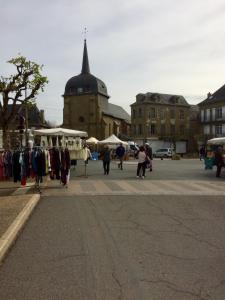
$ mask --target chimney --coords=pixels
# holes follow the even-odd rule
[[[211,93],[209,92],[208,91],[207,98],[210,98],[211,97]]]

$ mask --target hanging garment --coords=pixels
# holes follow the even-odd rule
[[[21,166],[19,161],[20,159],[20,151],[18,150],[14,152],[12,156],[13,172],[13,176],[14,182],[20,181],[21,179]]]
[[[26,159],[25,161],[26,156],[24,151],[22,151],[21,153],[20,151],[20,156],[19,160],[21,172],[20,174],[21,180],[21,185],[26,185],[26,181],[27,175],[26,170],[27,172]]]
[[[4,180],[5,178],[4,169],[5,171],[4,166],[4,153],[2,153],[4,152],[0,153],[0,180]]]
[[[3,157],[4,173],[5,179],[8,179],[12,177],[12,152],[8,150],[3,152]]]
[[[65,186],[67,183],[67,177],[69,173],[70,165],[70,155],[68,149],[66,148],[65,150],[61,150],[60,152],[61,158],[61,181]]]
[[[49,152],[50,158],[50,162],[51,168],[50,177],[52,180],[56,178],[58,180],[60,180],[60,169],[61,167],[60,154],[58,149],[54,147],[55,148],[50,149]]]
[[[49,151],[48,150],[44,150],[45,158],[45,170],[46,176],[48,174],[51,169],[50,158]]]

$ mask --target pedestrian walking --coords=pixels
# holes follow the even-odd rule
[[[123,170],[123,161],[125,153],[125,149],[123,145],[122,144],[121,142],[120,144],[116,149],[116,155],[119,159],[119,161],[118,168],[122,170]]]
[[[137,174],[137,178],[142,178],[143,180],[145,176],[146,162],[147,154],[146,156],[145,150],[143,146],[140,146],[139,152],[138,155],[138,159]]]
[[[92,159],[92,157],[90,149],[88,145],[86,143],[84,147],[84,148],[86,152],[85,154],[86,156],[85,164],[88,164],[88,160],[91,159]]]
[[[152,149],[148,143],[145,143],[145,152],[147,156],[146,164],[146,168],[149,168],[150,172],[152,171],[152,162],[153,158]]]
[[[218,147],[215,153],[215,163],[217,167],[216,176],[216,177],[220,177],[222,167],[224,167],[225,165],[224,160],[223,151],[222,147]]]
[[[103,163],[104,175],[108,175],[110,170],[111,153],[111,150],[110,150],[108,145],[106,145],[105,144],[104,149],[101,156],[103,161]]]
[[[204,146],[201,146],[200,150],[199,151],[199,155],[200,161],[205,158],[206,154],[206,151]]]

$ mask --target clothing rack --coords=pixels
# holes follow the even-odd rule
[[[69,151],[67,147],[59,146],[48,147],[44,146],[39,146],[35,145],[33,148],[25,147],[17,147],[17,149],[0,149],[0,153],[8,152],[8,151],[12,154],[12,158],[15,154],[15,160],[10,159],[11,164],[10,173],[10,177],[6,166],[10,165],[7,163],[2,166],[2,173],[0,171],[0,177],[2,175],[2,180],[10,180],[12,177],[15,183],[21,181],[21,185],[25,186],[28,178],[32,178],[36,181],[34,186],[38,193],[41,193],[41,185],[43,177],[49,174],[52,180],[56,179],[60,181],[64,186],[67,186],[69,176],[70,164],[70,156]],[[55,149],[56,151],[52,150]]]

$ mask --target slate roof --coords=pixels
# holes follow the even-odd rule
[[[103,113],[106,115],[111,116],[115,118],[124,120],[128,123],[131,123],[131,118],[129,114],[120,106],[114,104],[108,103],[108,105],[106,107],[102,108]]]
[[[158,93],[153,93],[149,92],[145,94],[143,93],[137,94],[135,103],[131,104],[131,106],[138,103],[153,103],[171,105],[175,105],[188,106],[188,107],[190,106],[183,96],[179,95],[175,95]]]
[[[32,127],[46,127],[46,121],[43,125],[40,112],[36,105],[33,106],[28,108],[28,124],[29,128]],[[17,116],[16,114],[14,121],[15,119],[18,123],[18,115],[23,115],[21,116],[25,117],[25,107],[19,108],[22,106],[19,104],[17,104],[18,111]],[[12,105],[9,105],[8,108],[8,112],[9,114],[12,108]]]
[[[204,100],[197,105],[201,105],[200,106],[202,105],[209,104],[213,102],[213,103],[222,101],[224,100],[225,102],[225,85],[222,86],[222,87],[217,90],[217,91],[212,94],[211,94]]]
[[[90,73],[90,69],[89,64],[86,40],[84,40],[84,47],[83,54],[82,69],[80,74],[76,76],[74,76],[67,81],[65,88],[64,96],[70,96],[88,94],[101,94],[108,98],[109,98],[106,86],[103,81],[99,79]]]

